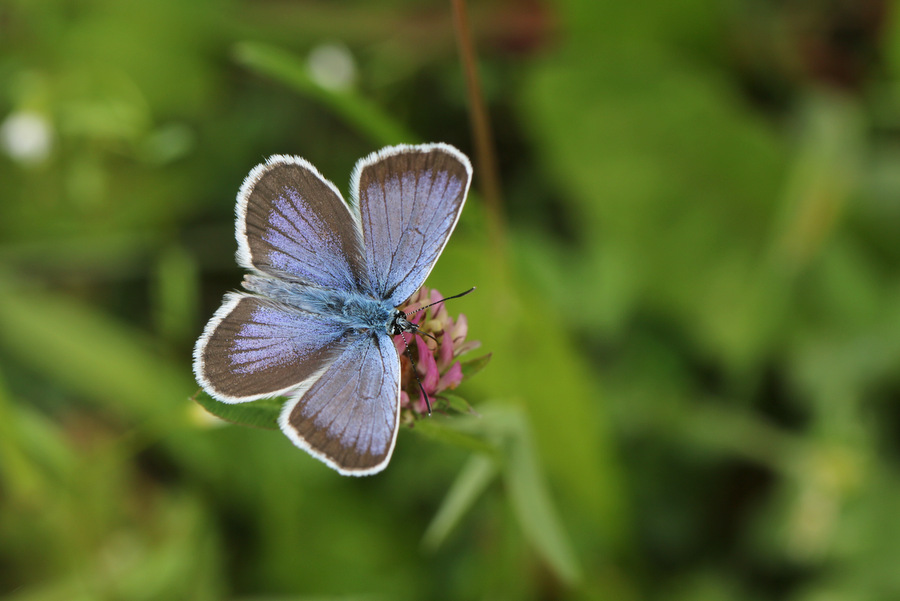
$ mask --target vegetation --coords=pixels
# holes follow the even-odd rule
[[[224,292],[239,287],[232,219],[235,195],[248,170],[269,154],[297,154],[310,160],[345,193],[354,161],[385,144],[443,140],[478,158],[451,2],[288,2],[7,0],[0,9],[0,597],[11,601],[279,599],[586,599],[673,601],[880,601],[900,598],[900,446],[900,95],[900,20],[884,0],[623,2],[490,0],[469,5],[482,91],[492,119],[502,195],[485,203],[490,168],[476,159],[474,192],[428,286],[449,294],[479,287],[447,308],[468,318],[468,336],[493,358],[447,399],[464,415],[436,415],[402,429],[390,467],[375,478],[342,478],[271,430],[224,424],[194,402],[190,349]]]

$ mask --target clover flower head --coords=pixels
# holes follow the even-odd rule
[[[458,358],[481,345],[480,341],[467,341],[468,325],[465,315],[461,314],[454,319],[447,310],[444,302],[439,302],[443,297],[437,290],[423,287],[399,308],[418,328],[418,332],[406,335],[405,342],[402,335],[394,335],[394,343],[401,360],[401,422],[410,423],[427,413],[427,404],[421,388],[427,393],[435,409],[442,410],[446,404],[441,404],[442,392],[455,389],[464,379],[463,363]],[[427,309],[416,311],[432,303],[437,303]],[[415,369],[410,359],[410,353],[415,363]]]

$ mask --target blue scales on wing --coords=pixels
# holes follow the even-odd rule
[[[358,164],[351,181],[351,194],[355,201],[354,210],[358,211],[363,234],[367,271],[373,293],[379,298],[389,300],[394,307],[402,304],[422,285],[434,266],[457,222],[470,184],[472,170],[468,159],[456,149],[445,144],[430,144],[417,147],[393,147],[367,157]]]
[[[263,298],[237,293],[228,295],[199,340],[195,352],[195,372],[200,382],[211,396],[225,402],[241,402],[284,394],[296,388],[317,374],[339,354],[349,339],[345,324],[337,320],[298,310]]]
[[[342,473],[349,475],[363,475],[380,471],[389,460],[396,439],[399,415],[400,366],[392,339],[384,332],[368,332],[351,341],[329,367],[307,388],[285,406],[280,419],[281,428],[295,443]]]
[[[363,264],[362,241],[358,225],[336,188],[305,160],[295,157],[277,155],[255,168],[246,179],[238,197],[237,214],[238,261],[242,266],[291,281],[346,291],[353,291],[367,288],[367,274]]]
[[[277,155],[250,171],[238,195],[236,224],[239,264],[269,278],[297,287],[309,286],[351,293],[368,288],[368,277],[364,267],[360,229],[353,215],[335,187],[304,159]],[[199,339],[194,351],[194,370],[198,380],[213,397],[226,402],[239,402],[283,394],[296,388],[327,365],[342,348],[347,325],[323,315],[287,306],[274,300],[243,294],[232,294],[227,296]]]

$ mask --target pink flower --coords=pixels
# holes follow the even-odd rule
[[[428,395],[434,410],[446,410],[449,405],[441,395],[443,391],[455,389],[464,379],[463,364],[459,361],[460,356],[480,346],[479,341],[466,341],[468,326],[465,316],[461,314],[455,319],[451,316],[442,302],[417,312],[420,308],[439,301],[444,297],[436,290],[423,287],[399,308],[407,314],[409,320],[420,328],[418,333],[406,334],[406,343],[401,335],[394,336],[394,342],[401,360],[401,420],[405,423],[410,423],[428,412],[422,387]],[[415,374],[409,355],[410,353],[415,363]],[[407,350],[407,341],[409,345],[409,354]]]

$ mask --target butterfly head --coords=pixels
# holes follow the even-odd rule
[[[387,333],[392,336],[400,334],[402,332],[415,332],[418,330],[418,326],[407,319],[407,314],[398,309],[394,309],[390,320],[387,325]]]

